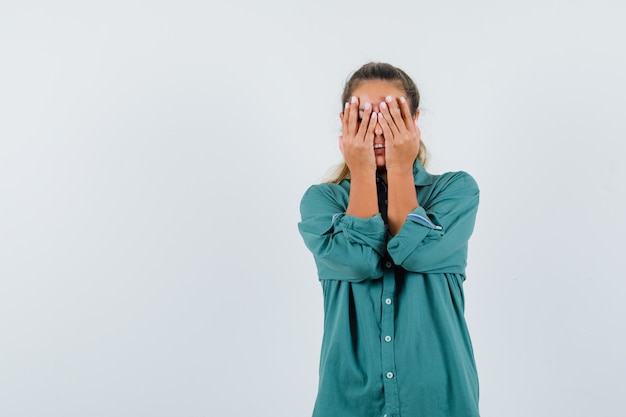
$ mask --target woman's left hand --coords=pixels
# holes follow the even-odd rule
[[[402,97],[398,99],[388,96],[385,101],[379,105],[378,121],[383,131],[383,135],[385,139],[385,161],[387,172],[394,171],[403,171],[407,170],[412,173],[413,163],[417,157],[420,145],[420,131],[416,124],[416,121],[411,114],[408,102]]]

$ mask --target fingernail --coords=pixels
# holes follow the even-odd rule
[[[356,104],[358,100],[357,101],[357,97],[353,96],[351,100],[351,102]]]
[[[401,97],[400,100],[400,101],[403,105],[406,101],[404,97]]]
[[[345,109],[348,109],[349,105],[349,104],[347,101],[345,104]]]
[[[371,104],[370,103],[366,103],[365,105],[365,109],[368,110],[372,109],[371,108]]]
[[[386,99],[387,102],[390,103],[392,102],[392,98],[391,96],[387,96]]]
[[[376,112],[372,112],[371,117],[371,119],[376,119],[377,115],[377,114]]]
[[[378,113],[378,118],[382,118],[381,119],[383,118],[383,114],[382,113]]]
[[[384,102],[380,104],[381,109],[386,109],[387,107],[386,102],[385,104]]]

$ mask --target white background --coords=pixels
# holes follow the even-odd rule
[[[626,58],[623,2],[500,1],[380,2],[369,1],[172,1],[0,1],[0,416],[308,416],[316,393],[323,301],[313,262],[297,232],[301,194],[341,158],[337,147],[339,96],[348,74],[370,60],[389,62],[406,70],[422,90],[422,135],[432,154],[431,172],[468,170],[481,186],[481,207],[470,249],[466,289],[467,313],[481,379],[482,417],[623,417],[626,404],[625,168]]]

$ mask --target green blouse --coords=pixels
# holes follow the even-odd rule
[[[359,218],[345,214],[349,199],[350,181],[346,179],[339,184],[321,184],[310,187],[302,198],[299,229],[306,245],[313,253],[324,295],[324,331],[321,353],[318,392],[313,417],[478,417],[478,380],[470,338],[464,317],[464,283],[468,241],[473,230],[479,197],[478,185],[469,174],[462,172],[431,175],[417,161],[413,167],[419,206],[409,214],[397,236],[390,236],[381,213],[369,218]]]

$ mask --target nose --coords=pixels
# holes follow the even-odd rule
[[[382,128],[380,124],[381,123],[376,122],[376,126],[375,127],[374,132],[376,136],[381,136],[383,133]]]
[[[382,128],[379,122],[377,121],[374,131],[375,135],[378,136],[382,136],[383,133]],[[377,104],[373,106],[373,110],[376,114],[377,113],[381,110],[379,110],[379,105]]]

